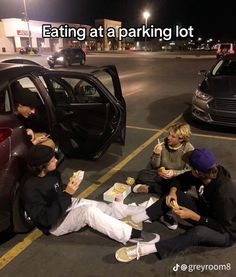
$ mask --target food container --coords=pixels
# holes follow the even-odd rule
[[[128,185],[121,183],[115,183],[112,187],[105,192],[104,192],[103,196],[103,200],[105,201],[112,202],[118,200],[118,201],[122,201],[129,195],[131,191],[131,187]]]

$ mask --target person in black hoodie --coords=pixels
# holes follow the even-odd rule
[[[160,217],[171,210],[176,215],[183,219],[187,220],[194,225],[185,232],[172,238],[158,242],[154,244],[138,244],[134,246],[121,248],[116,253],[116,259],[122,262],[127,262],[139,257],[152,253],[156,253],[161,259],[177,253],[189,247],[199,245],[225,247],[232,245],[236,239],[236,186],[232,181],[229,173],[223,166],[217,165],[215,155],[208,149],[200,148],[192,151],[185,157],[192,169],[191,172],[187,172],[171,180],[169,194],[158,201],[141,213],[131,217],[134,222],[148,219],[152,221],[160,219]],[[190,185],[196,187],[198,194],[197,198],[183,192]]]
[[[47,235],[52,234],[56,236],[60,236],[68,233],[77,231],[87,225],[113,239],[125,244],[128,240],[143,241],[158,241],[160,236],[154,233],[149,233],[135,229],[139,224],[128,225],[121,219],[146,209],[143,207],[129,206],[119,202],[108,204],[102,202],[86,199],[79,199],[72,197],[82,181],[83,177],[83,171],[79,171],[73,174],[66,186],[62,183],[59,172],[56,169],[57,159],[55,158],[53,149],[45,145],[36,145],[31,147],[26,158],[28,168],[28,172],[22,182],[22,198],[25,210],[35,225]],[[132,224],[132,221],[127,222]]]
[[[47,115],[45,112],[45,108],[43,105],[36,92],[34,92],[27,88],[22,87],[19,82],[16,82],[11,85],[11,87],[14,93],[14,99],[17,117],[26,129],[27,135],[31,137],[31,141],[33,145],[40,144],[47,145],[54,149],[55,149],[55,144],[49,136],[47,128]]]

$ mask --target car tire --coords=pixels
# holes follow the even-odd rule
[[[19,186],[18,184],[18,188],[15,193],[13,201],[12,210],[12,231],[16,233],[26,233],[30,231],[34,228],[33,222],[31,220],[27,215],[23,207],[20,195],[20,191]]]
[[[83,57],[80,62],[80,65],[85,65],[85,59]]]
[[[48,64],[50,68],[54,68],[55,64],[50,62],[49,64],[48,62]]]
[[[70,65],[69,61],[67,60],[65,60],[64,65],[64,67],[69,67]]]

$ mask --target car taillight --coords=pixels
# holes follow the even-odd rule
[[[230,54],[234,54],[235,51],[232,49],[230,49],[229,52]]]
[[[0,143],[5,140],[10,136],[11,136],[12,132],[12,129],[8,128],[0,128]]]

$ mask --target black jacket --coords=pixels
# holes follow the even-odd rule
[[[204,186],[203,194],[198,196],[200,207],[201,207],[200,220],[198,223],[209,227],[220,232],[228,232],[230,235],[232,240],[235,241],[236,239],[236,185],[232,181],[229,173],[223,166],[218,166],[219,171],[216,179],[213,179],[208,185]],[[187,186],[194,185],[198,191],[203,184],[200,179],[194,177],[191,172],[187,172],[173,179],[172,178],[171,186],[177,187],[177,189],[186,191]]]
[[[71,203],[71,196],[67,193],[63,191],[64,187],[61,181],[59,174],[56,171],[48,173],[45,177],[37,177],[28,175],[24,179],[22,189],[22,198],[26,212],[30,217],[34,224],[46,234],[49,234],[49,231],[52,225],[56,223],[65,213],[65,212]]]

